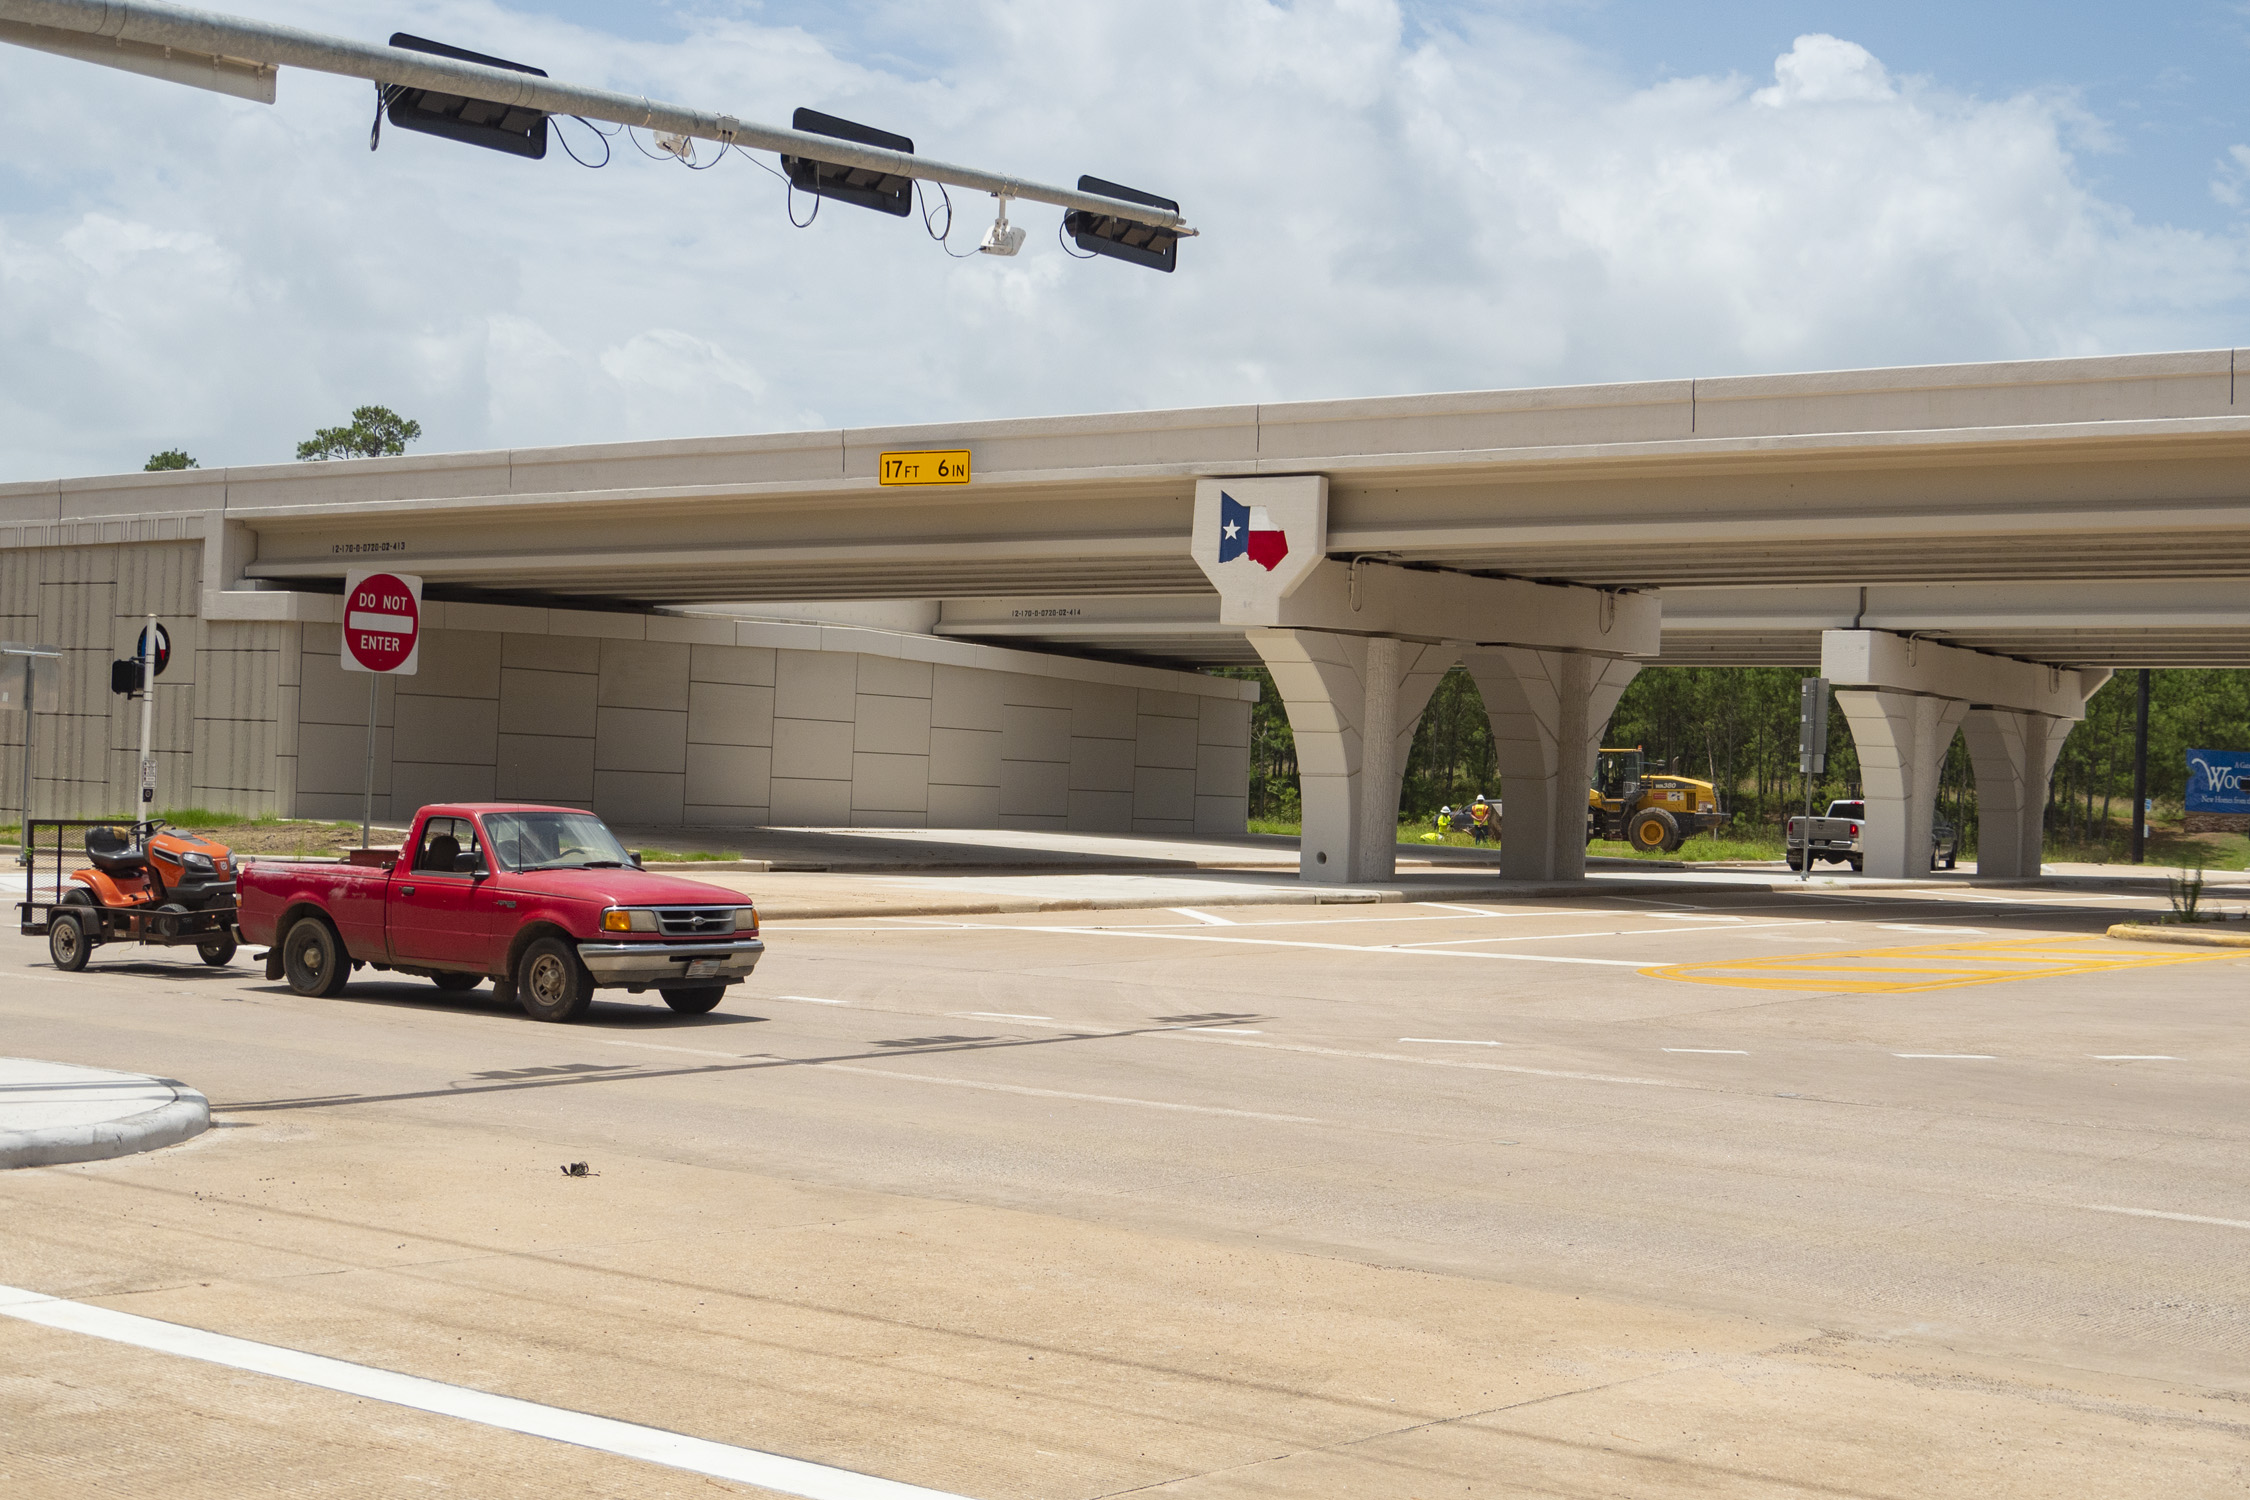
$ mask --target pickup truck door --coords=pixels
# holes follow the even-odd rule
[[[388,910],[390,946],[395,961],[488,972],[496,965],[511,925],[496,904],[491,880],[457,868],[481,850],[472,819],[440,816],[427,819],[414,846],[406,853],[390,884]]]

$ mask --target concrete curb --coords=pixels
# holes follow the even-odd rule
[[[0,1170],[103,1160],[155,1150],[194,1138],[209,1127],[209,1107],[206,1095],[174,1079],[152,1079],[172,1089],[175,1097],[164,1105],[119,1119],[51,1129],[0,1131]]]
[[[2133,923],[2114,924],[2106,930],[2106,936],[2115,939],[2193,946],[2250,949],[2250,933],[2232,933],[2203,931],[2194,926],[2155,926]]]

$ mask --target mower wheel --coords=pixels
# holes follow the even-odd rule
[[[56,968],[68,972],[82,971],[86,966],[92,945],[87,936],[84,917],[79,913],[58,909],[49,916],[48,943],[51,960]]]
[[[167,902],[157,907],[149,920],[151,928],[157,936],[164,938],[175,938],[182,935],[184,922],[191,914],[186,905],[176,902]]]
[[[1628,824],[1629,841],[1636,850],[1646,853],[1671,850],[1680,846],[1681,837],[1677,822],[1669,812],[1661,808],[1649,808],[1636,812]]]

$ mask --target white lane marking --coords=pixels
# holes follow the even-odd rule
[[[1225,1037],[1190,1036],[1186,1039],[1323,1056],[1410,1063],[1419,1065],[1458,1068],[1552,1078],[1668,1088],[1697,1088],[1702,1086],[1680,1081],[1551,1069],[1420,1055],[1392,1054]],[[1184,1028],[1137,1034],[1145,1036],[1165,1036],[1186,1035]]]
[[[1972,935],[1985,935],[1986,930],[1972,927],[1880,923],[1876,925],[1879,930],[1915,933]]]
[[[1996,1060],[1995,1055],[1981,1054],[1936,1054],[1896,1053],[1893,1057],[1905,1059],[1948,1060]]]
[[[1409,956],[1456,958],[1635,968],[1647,967],[1646,961],[1517,954],[1464,953],[1433,948],[1406,948],[1395,945],[1361,945],[1284,940],[1133,929],[1047,926],[1009,926],[1001,924],[978,924],[985,930],[1131,938],[1165,941],[1203,942],[1344,952],[1369,955],[1390,953]],[[1570,935],[1559,935],[1557,940],[1567,940]]]
[[[771,1054],[738,1054],[707,1049],[692,1048],[671,1045],[596,1038],[599,1044],[647,1050],[653,1050],[735,1060],[756,1056],[766,1056]]]
[[[1251,1028],[1204,1026],[1189,1026],[1178,1029],[1201,1032],[1242,1035],[1264,1035],[1262,1030]]]
[[[1177,907],[1168,909],[1205,925],[1220,926],[1233,926],[1238,924],[1231,920],[1206,911],[1185,907]]]
[[[2093,1055],[2093,1060],[2118,1061],[2135,1061],[2178,1060],[2175,1056],[2165,1055],[2118,1054],[2112,1055]]]
[[[1496,1040],[1453,1039],[1408,1037],[1398,1038],[1399,1043],[1446,1045],[1466,1045],[1496,1047],[1506,1045]]]
[[[1428,941],[1387,945],[1402,950],[1423,950],[1442,947],[1454,947],[1472,944],[1533,942],[1628,936],[1661,935],[1669,938],[1683,935],[1682,929],[1656,929],[1650,928],[1552,934],[1514,935]],[[1741,923],[1723,928],[1691,929],[1717,934],[1726,934],[1758,928],[1799,927],[1826,924],[1818,922],[1782,921],[1765,923]]]
[[[814,1500],[962,1500],[956,1495],[802,1460],[274,1346],[10,1287],[0,1287],[0,1316],[449,1417]]]
[[[766,998],[783,1001],[843,1006],[851,1003],[846,1001],[799,995],[774,995]]]
[[[970,1013],[948,1013],[957,1018],[984,1019],[1001,1019],[1035,1021],[1051,1021],[1055,1018],[1047,1016],[1026,1014],[974,1012]]]
[[[2148,1209],[2103,1205],[2077,1205],[2084,1210],[2121,1215],[2209,1225],[2239,1229],[2250,1230],[2250,1221],[2239,1220]]]
[[[1425,901],[1413,904],[1434,909],[1463,913],[1479,916],[1494,916],[1509,915],[1509,913],[1494,912],[1486,909],[1450,903]]]
[[[892,1070],[836,1063],[815,1063],[813,1067],[880,1078],[1035,1097],[1121,1105],[1287,1123],[1322,1124],[1317,1118],[1220,1107],[1092,1094],[939,1076],[897,1072]]]
[[[1740,922],[1745,919],[1737,915],[1709,914],[1682,912],[1660,912],[1653,915],[1669,920],[1732,923]]]
[[[1750,1055],[1746,1050],[1739,1049],[1691,1048],[1667,1047],[1660,1050],[1668,1053],[1711,1055]]]

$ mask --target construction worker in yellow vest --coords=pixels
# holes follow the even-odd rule
[[[1484,795],[1478,794],[1469,810],[1472,823],[1471,831],[1474,842],[1481,845],[1489,840],[1495,831],[1494,808]]]

